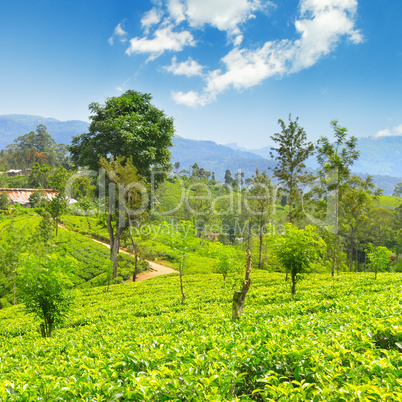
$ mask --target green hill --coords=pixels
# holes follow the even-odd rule
[[[252,271],[252,283],[240,322],[231,322],[231,302],[233,290],[222,286],[221,275],[184,276],[184,285],[187,296],[185,305],[180,304],[179,276],[161,277],[138,283],[112,286],[106,294],[101,287],[78,292],[72,313],[63,326],[55,331],[53,338],[41,339],[35,319],[23,313],[22,305],[0,311],[0,400],[9,401],[60,400],[111,401],[305,401],[402,400],[401,374],[402,322],[401,295],[402,275],[381,274],[376,282],[371,274],[342,275],[333,279],[326,275],[305,277],[298,285],[298,293],[293,301],[289,295],[289,284],[283,281],[283,275]]]
[[[54,237],[50,240],[51,246],[51,253],[63,258],[68,258],[74,262],[74,269],[70,277],[71,282],[75,287],[80,288],[99,286],[103,286],[108,282],[107,275],[111,268],[110,255],[109,249],[102,245],[93,241],[92,239],[79,233],[59,228],[58,236]],[[0,245],[4,242],[8,242],[7,235],[9,231],[17,231],[21,237],[21,243],[29,243],[31,236],[38,237],[37,229],[41,218],[34,214],[26,213],[12,218],[6,215],[0,214]],[[117,279],[118,283],[126,280],[132,275],[134,264],[134,257],[120,253],[120,262],[119,273]],[[0,309],[9,306],[12,301],[12,293],[11,284],[0,274]],[[35,254],[36,249],[26,250],[31,254]]]

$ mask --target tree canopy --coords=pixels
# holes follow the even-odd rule
[[[130,90],[120,96],[108,98],[103,106],[94,102],[89,105],[91,123],[89,127],[89,132],[73,137],[72,144],[69,148],[73,162],[78,166],[87,167],[96,171],[100,167],[99,162],[101,157],[105,158],[110,161],[119,157],[131,158],[133,164],[138,170],[139,174],[149,180],[151,176],[152,167],[166,172],[170,166],[169,162],[171,157],[169,149],[172,145],[172,137],[174,133],[173,119],[168,117],[160,110],[151,104],[151,95]],[[155,182],[159,182],[164,178],[163,174],[155,176]]]

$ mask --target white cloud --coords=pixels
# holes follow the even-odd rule
[[[399,125],[390,129],[386,129],[378,131],[375,137],[395,136],[402,136],[402,124]]]
[[[236,47],[220,60],[225,67],[224,71],[219,69],[207,73],[206,84],[201,95],[196,96],[192,92],[188,102],[189,106],[203,105],[215,99],[219,93],[231,88],[239,90],[245,89],[258,85],[270,77],[294,73],[314,65],[319,59],[328,54],[334,49],[342,37],[347,37],[356,44],[363,40],[360,32],[354,29],[357,0],[301,0],[300,5],[300,16],[295,22],[296,31],[299,35],[299,39],[292,41],[286,40],[268,41],[262,47],[252,50]],[[186,97],[180,97],[180,103],[184,103]]]
[[[126,52],[129,56],[134,53],[149,54],[149,60],[155,59],[166,51],[181,52],[185,47],[197,45],[193,35],[197,30],[209,26],[227,33],[231,48],[221,60],[222,68],[204,72],[208,68],[199,64],[190,57],[184,62],[178,64],[176,58],[172,58],[172,65],[163,68],[176,75],[193,76],[201,76],[205,82],[204,89],[199,93],[194,91],[173,93],[173,98],[179,103],[192,106],[203,105],[213,101],[221,92],[231,89],[243,90],[260,84],[268,78],[273,76],[282,77],[288,74],[296,73],[312,66],[335,49],[341,40],[345,38],[356,44],[363,41],[363,35],[355,28],[358,0],[299,0],[298,15],[294,22],[295,31],[297,38],[292,40],[281,38],[267,42],[259,47],[248,48],[242,47],[246,34],[246,22],[253,18],[257,18],[257,13],[275,6],[270,0],[160,0],[153,8],[144,15],[141,21],[145,36],[132,38]]]
[[[240,46],[241,42],[242,43],[244,36],[242,34],[238,34],[234,39],[233,42],[234,46]]]
[[[155,30],[153,39],[148,39],[147,37],[139,38],[137,37],[130,40],[130,45],[125,52],[129,55],[133,53],[151,53],[150,59],[154,59],[166,51],[181,51],[186,46],[194,46],[195,42],[192,34],[188,31],[174,32],[172,25]]]
[[[126,52],[127,54],[138,53],[151,53],[151,59],[158,57],[166,50],[180,51],[185,46],[194,45],[193,37],[189,31],[179,28],[180,24],[185,21],[193,28],[201,28],[207,25],[214,27],[229,34],[237,47],[244,39],[238,26],[255,17],[253,13],[256,11],[265,9],[268,4],[271,5],[270,1],[250,0],[165,0],[167,15],[163,18],[162,4],[159,4],[159,8],[153,8],[145,14],[141,20],[143,30],[145,35],[149,34],[151,28],[159,24],[154,33],[155,37],[149,40],[147,36],[141,38],[137,37],[130,40],[130,46]],[[171,30],[177,28],[175,32]]]
[[[300,6],[301,13],[299,19],[295,21],[295,25],[296,31],[300,34],[300,38],[294,42],[295,51],[294,55],[293,66],[291,72],[296,72],[314,65],[321,57],[330,53],[339,41],[341,37],[346,36],[354,43],[360,43],[363,39],[359,31],[354,29],[354,21],[357,8],[357,0],[302,0]]]
[[[174,100],[177,104],[183,104],[191,107],[204,106],[209,103],[210,103],[212,99],[208,98],[209,97],[205,95],[201,95],[194,91],[190,91],[185,93],[180,91],[181,92],[174,92],[173,91],[172,96]]]
[[[204,67],[199,64],[191,58],[187,58],[189,59],[185,62],[177,63],[177,58],[173,56],[172,63],[170,66],[163,67],[168,71],[176,75],[184,75],[189,77],[194,76],[202,76],[202,71]]]
[[[174,20],[175,24],[179,24],[186,19],[186,17],[184,13],[184,4],[180,1],[182,0],[168,0],[167,7],[169,13],[172,19]]]
[[[212,26],[222,31],[227,31],[230,33],[238,33],[238,26],[251,18],[255,18],[254,12],[264,9],[265,7],[264,3],[258,0],[205,0],[201,1],[197,0],[184,0],[182,3],[184,7],[186,15],[191,25],[195,27],[201,27],[207,24]]]
[[[147,12],[141,20],[142,27],[143,27],[146,33],[148,33],[150,27],[159,23],[160,22],[163,15],[161,11],[157,9],[154,8]]]
[[[123,30],[121,23],[119,23],[115,28],[113,35],[108,39],[109,44],[113,45],[114,43],[114,38],[116,38],[116,37],[122,42],[126,42],[127,40],[126,35],[127,37],[127,32]]]

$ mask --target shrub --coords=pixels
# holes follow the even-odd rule
[[[43,337],[50,337],[54,326],[61,323],[64,319],[71,306],[71,296],[69,290],[70,282],[65,272],[71,269],[71,264],[68,259],[60,259],[51,255],[45,262],[28,256],[23,262],[23,268],[19,269],[18,285],[20,296],[25,305],[26,311],[34,314],[43,321],[40,325],[41,333]]]

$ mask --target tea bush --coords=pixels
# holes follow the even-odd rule
[[[252,283],[241,320],[235,323],[231,319],[232,291],[222,286],[221,274],[186,276],[186,305],[180,305],[179,275],[160,277],[137,283],[114,285],[106,294],[101,287],[79,291],[72,313],[51,339],[42,339],[32,317],[23,314],[22,305],[0,311],[0,400],[15,401],[45,400],[120,401],[134,400],[145,401],[365,401],[402,401],[402,297],[401,293],[402,275],[380,273],[376,282],[370,274],[342,274],[335,278],[325,275],[309,275],[300,280],[295,298],[290,297],[290,283],[284,281],[284,275],[254,270],[251,274]]]

